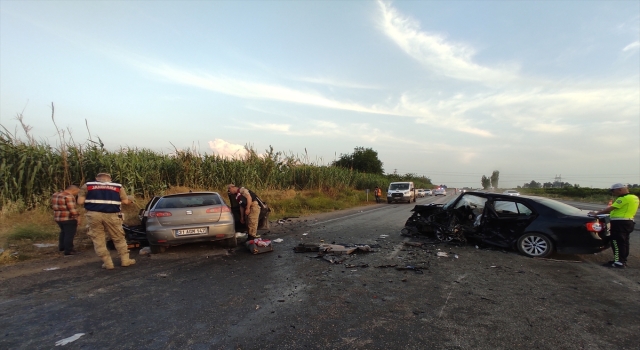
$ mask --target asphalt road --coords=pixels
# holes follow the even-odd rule
[[[62,348],[77,349],[484,349],[637,349],[640,330],[640,238],[637,231],[632,234],[632,247],[628,270],[611,270],[598,265],[612,258],[609,251],[594,255],[553,256],[554,260],[531,259],[509,251],[485,247],[445,245],[433,245],[423,249],[402,244],[412,240],[399,234],[414,204],[382,204],[292,220],[280,225],[274,223],[266,238],[283,238],[283,243],[275,243],[275,252],[252,256],[243,246],[229,252],[218,245],[194,245],[177,247],[150,257],[139,257],[136,266],[108,271],[100,269],[100,261],[90,250],[77,257],[31,262],[0,269],[0,349],[54,349],[57,341],[81,333],[85,334]],[[379,244],[374,252],[354,254],[339,266],[315,257],[317,253],[293,253],[293,247],[302,242]],[[379,265],[423,265],[422,274]],[[452,197],[427,197],[417,203],[444,202]],[[450,257],[437,257],[437,252],[447,252]],[[53,266],[61,269],[43,271]]]

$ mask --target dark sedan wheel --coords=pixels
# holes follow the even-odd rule
[[[520,237],[517,243],[518,250],[523,254],[530,257],[546,257],[550,255],[553,251],[553,243],[549,238],[542,234],[533,233],[529,233]]]

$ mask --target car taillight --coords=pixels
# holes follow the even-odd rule
[[[220,206],[218,207],[210,208],[205,211],[208,213],[216,213],[231,212],[230,208],[226,206]]]
[[[152,211],[149,213],[149,217],[168,217],[173,215],[169,212],[159,211]]]
[[[597,222],[591,222],[586,224],[586,227],[588,231],[595,232],[599,232],[602,230],[602,226],[599,221],[595,221]]]

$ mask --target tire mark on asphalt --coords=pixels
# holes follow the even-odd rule
[[[441,317],[444,310],[453,291],[453,287],[452,289],[449,293],[445,302],[438,316],[439,319]],[[464,274],[460,276],[457,279],[452,282],[452,285],[456,285],[453,283],[458,283],[467,276]]]
[[[388,257],[388,259],[394,259],[398,254],[404,245],[404,242],[406,242],[410,239],[407,237],[402,240],[402,241],[399,245],[395,246],[394,250],[392,251]]]

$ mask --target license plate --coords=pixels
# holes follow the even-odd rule
[[[186,229],[176,230],[176,236],[195,235],[202,234],[206,234],[207,232],[207,228],[193,228],[191,229]]]

